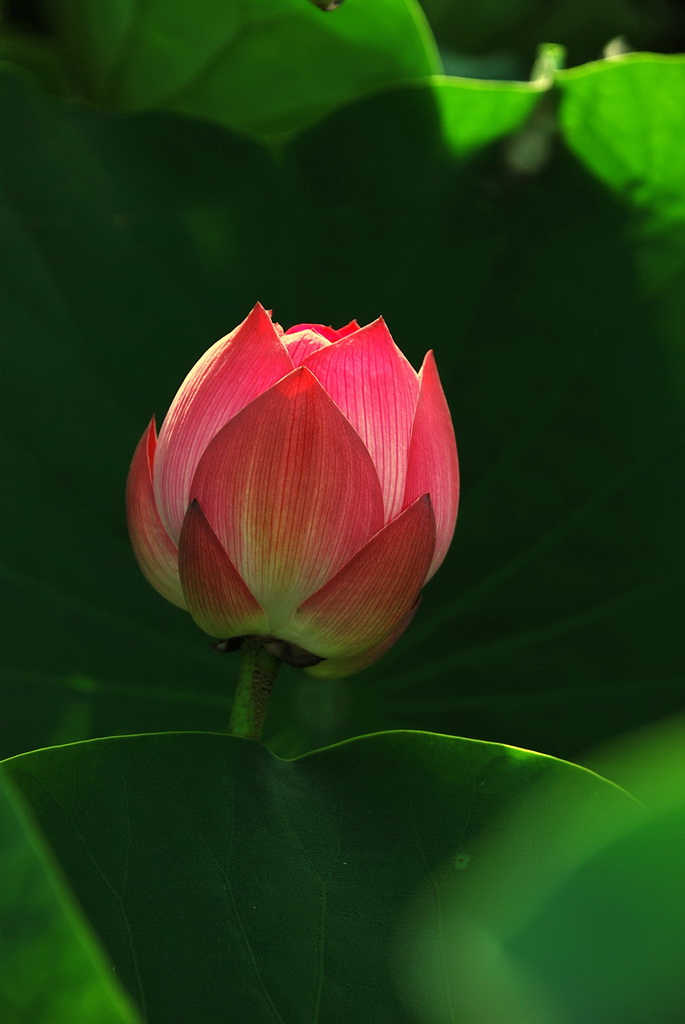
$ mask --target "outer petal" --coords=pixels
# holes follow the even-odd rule
[[[199,504],[194,500],[186,513],[179,542],[179,572],[188,608],[195,622],[208,634],[226,639],[247,634],[268,632],[268,624],[264,611],[251,593],[211,528]]]
[[[338,678],[352,675],[364,669],[382,657],[394,644],[404,632],[412,620],[420,603],[420,597],[416,603],[390,634],[379,644],[362,654],[324,660],[314,666],[305,667],[305,671],[309,674],[318,678]]]
[[[355,319],[342,328],[338,329],[318,324],[305,323],[296,325],[288,329],[285,333],[287,340],[287,336],[305,330],[313,330],[330,342],[334,342],[346,336],[359,330],[360,326]]]
[[[436,520],[436,546],[428,578],[433,575],[445,557],[453,535],[456,521],[459,493],[459,470],[455,437],[449,410],[440,381],[433,354],[429,352],[426,356],[420,374],[420,391],[411,435],[404,502],[405,507],[415,500],[418,495],[426,492],[430,493]]]
[[[366,445],[377,469],[383,493],[386,523],[401,511],[405,488],[407,454],[419,387],[417,374],[394,343],[384,322],[381,318],[325,349],[321,349],[306,359],[305,365],[314,373],[328,393],[353,425]]]
[[[374,465],[360,438],[308,369],[300,367],[251,403],[217,434],[200,461],[190,491],[200,502],[209,521],[248,587],[268,614],[272,634],[288,623],[297,606],[334,574],[382,525],[382,497]]]
[[[163,526],[155,504],[152,482],[152,473],[156,444],[155,424],[153,418],[138,444],[129,471],[126,489],[126,504],[129,533],[134,552],[142,572],[155,589],[168,600],[182,608],[186,607],[179,578],[177,559],[177,550]]]
[[[162,520],[172,538],[177,541],[188,504],[190,484],[201,455],[214,435],[237,413],[254,398],[292,370],[293,364],[268,315],[261,305],[257,304],[243,323],[234,331],[211,347],[197,362],[184,381],[174,399],[161,428],[154,474],[155,495]]]
[[[368,542],[339,572],[298,608],[291,624],[279,636],[321,657],[328,658],[347,657],[361,653],[382,643],[395,629],[415,604],[429,568],[435,545],[435,522],[428,494],[422,496]]]

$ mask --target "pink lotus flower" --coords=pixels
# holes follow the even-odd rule
[[[382,318],[362,328],[354,321],[339,330],[303,323],[283,332],[259,303],[240,326],[210,348],[197,362],[177,392],[157,438],[153,419],[135,451],[127,484],[128,523],[134,551],[145,577],[164,597],[188,611],[203,631],[220,638],[263,636],[268,650],[318,676],[347,676],[376,660],[400,636],[413,615],[422,587],[443,561],[454,531],[458,498],[458,463],[453,429],[432,353],[428,353],[418,375],[398,349]]]

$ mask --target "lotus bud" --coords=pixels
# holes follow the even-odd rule
[[[320,678],[349,675],[374,662],[397,640],[412,618],[422,587],[443,561],[454,531],[458,499],[458,462],[452,422],[431,351],[418,374],[399,350],[381,318],[362,328],[354,321],[338,330],[316,324],[299,324],[284,332],[259,303],[235,330],[217,342],[199,359],[177,392],[157,436],[153,419],[134,453],[127,484],[128,525],[135,554],[145,577],[165,598],[188,611],[198,625],[228,648],[236,638],[257,637],[274,654]]]

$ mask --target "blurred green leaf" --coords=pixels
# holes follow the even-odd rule
[[[679,804],[657,813],[589,859],[560,888],[551,901],[508,943],[514,964],[520,963],[545,991],[560,1023],[573,1024],[580,1019],[590,1024],[674,1024],[685,1016],[683,928],[685,889],[682,866],[685,855],[685,801],[682,794]]]
[[[685,219],[685,148],[682,143],[685,132],[685,56],[662,56],[654,54],[629,54],[624,56],[559,72],[555,78],[561,91],[560,125],[569,146],[594,174],[637,206],[657,214],[662,224]]]
[[[672,810],[673,806],[679,804],[685,785],[683,755],[685,748],[685,716],[675,715],[618,738],[586,754],[583,762],[602,775],[616,781],[652,810]]]
[[[611,755],[612,771],[631,778],[651,801],[639,814],[609,820],[571,833],[556,847],[543,841],[544,858],[523,849],[522,837],[538,820],[549,821],[550,809],[525,802],[508,809],[505,817],[484,833],[474,849],[483,864],[479,875],[473,872],[466,885],[447,887],[444,900],[445,944],[450,953],[439,960],[429,946],[433,920],[418,922],[416,981],[425,993],[426,972],[432,970],[451,994],[453,1010],[462,1024],[489,1024],[500,1020],[545,1024],[644,1024],[674,1024],[683,1019],[685,1004],[682,981],[685,962],[682,934],[685,887],[682,868],[685,851],[685,774],[683,770],[683,725],[675,722],[623,741],[623,750]],[[416,1015],[423,1024],[441,1024],[449,1019],[436,990]],[[551,802],[552,814],[563,813],[563,800]],[[464,952],[469,958],[469,971],[456,964]],[[468,913],[473,906],[488,908],[484,913]],[[538,823],[534,834],[545,836]]]
[[[439,938],[441,891],[459,876],[482,830],[513,799],[526,795],[540,814],[562,791],[567,813],[534,840],[536,858],[573,835],[633,812],[624,793],[584,769],[527,751],[436,735],[403,732],[368,736],[286,763],[255,743],[219,735],[175,734],[121,737],[41,751],[9,760],[3,768],[24,794],[116,970],[150,1022],[222,1024],[229,1016],[256,1024],[263,1021],[360,1020],[398,1024],[415,1019],[404,1012],[395,989],[398,950],[415,935],[411,924],[402,922],[402,905],[431,878],[429,903],[431,939]]]
[[[23,74],[51,93],[62,95],[68,92],[64,74],[54,47],[47,41],[26,32],[0,30],[0,62],[5,70],[11,67],[17,74]]]
[[[0,1018],[4,1024],[31,1024],[38,1021],[54,1024],[72,1024],[77,1020],[97,1024],[136,1024],[140,1018],[116,983],[111,967],[83,919],[52,858],[6,779],[0,778],[0,953]]]
[[[69,65],[83,94],[93,102],[130,109],[165,109],[200,116],[253,135],[283,137],[303,127],[339,105],[378,88],[399,81],[424,77],[441,70],[437,50],[416,0],[375,0],[372,4],[352,3],[326,14],[304,0],[249,0],[238,5],[222,0],[199,0],[191,6],[181,0],[48,0],[69,55]]]
[[[446,143],[455,154],[461,155],[520,129],[535,108],[546,85],[531,83],[480,81],[451,77],[433,78],[434,93],[441,115],[443,132]]]

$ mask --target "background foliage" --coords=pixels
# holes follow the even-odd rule
[[[606,0],[587,11],[580,5],[425,1],[425,15],[411,0],[353,0],[327,15],[305,0],[183,4],[170,0],[50,0],[46,4],[5,3],[1,49],[0,233],[3,401],[0,410],[3,480],[0,576],[3,596],[1,756],[56,744],[147,731],[224,729],[237,666],[216,654],[185,614],[165,603],[144,583],[130,554],[122,508],[123,484],[133,448],[152,412],[160,419],[191,362],[261,300],[281,323],[367,321],[382,313],[413,365],[433,346],[456,424],[463,478],[463,499],[455,543],[408,633],[379,664],[348,681],[321,683],[285,669],[274,696],[265,738],[274,754],[289,757],[362,733],[393,727],[471,736],[596,763],[586,748],[681,709],[685,542],[683,529],[685,245],[685,58],[669,55],[682,46],[683,24],[677,5]],[[103,993],[103,1020],[133,1020],[124,996]],[[606,42],[623,34],[631,47],[660,49],[597,61]],[[568,46],[568,71],[559,47],[535,48],[547,38]],[[102,953],[87,952],[86,988]],[[612,761],[612,778],[624,782],[628,761]]]
[[[159,728],[222,728],[235,666],[212,653],[192,622],[145,587],[129,552],[120,500],[130,454],[151,412],[162,416],[180,380],[199,353],[262,299],[282,322],[385,318],[416,366],[426,348],[434,346],[458,430],[464,497],[455,545],[409,633],[380,664],[348,683],[311,683],[292,672],[279,686],[269,725],[272,748],[285,754],[388,725],[430,728],[520,744],[566,756],[679,706],[682,661],[679,627],[685,553],[680,519],[683,451],[682,327],[685,65],[680,57],[637,55],[556,72],[553,48],[542,54],[533,85],[429,77],[437,58],[418,8],[387,0],[386,59],[368,97],[367,48],[380,34],[361,3],[327,15],[301,0],[246,6],[244,24],[231,4],[199,14],[177,4],[52,3],[43,42],[61,69],[69,101],[45,95],[15,64],[3,75],[3,303],[5,380],[11,383],[2,413],[6,487],[3,572],[9,615],[2,658],[4,705],[2,750],[9,754],[67,739]],[[327,94],[321,92],[281,33],[284,24],[310,46],[346,54]],[[318,120],[275,148],[226,129],[302,124],[314,109],[295,87],[316,96]],[[231,81],[245,38],[264,47],[262,65],[254,61],[249,112]],[[114,63],[124,85],[115,95],[92,77]],[[294,90],[274,87],[273,48],[290,71]],[[98,108],[103,104],[149,109],[137,116]],[[169,107],[203,116],[179,118]]]

